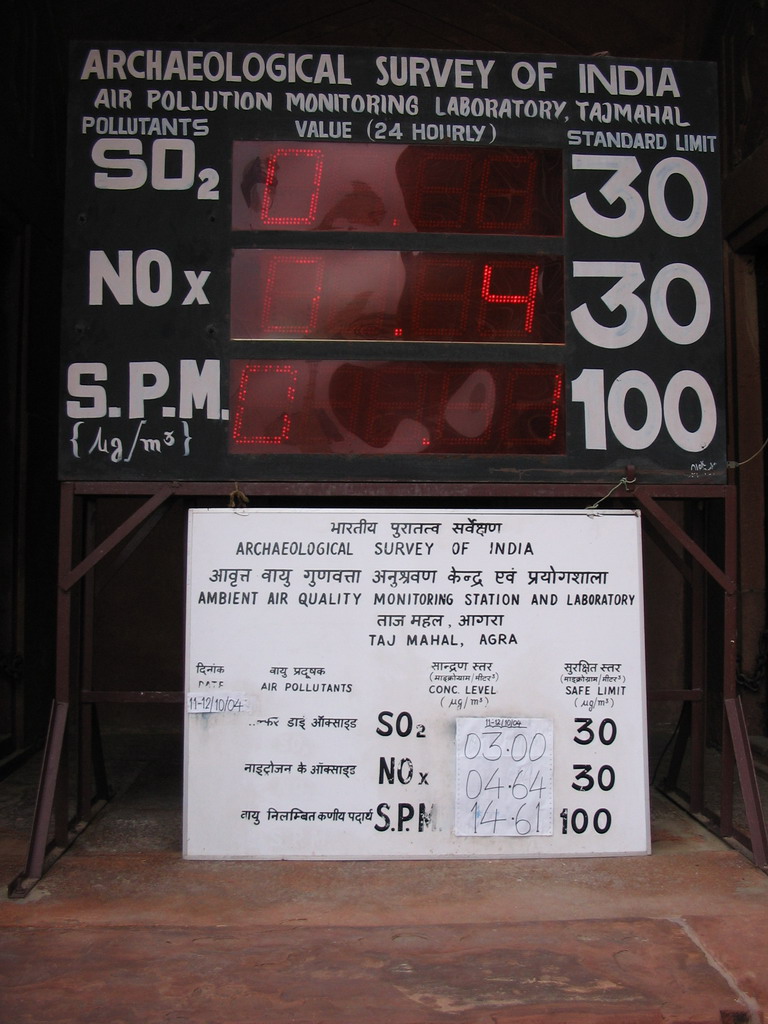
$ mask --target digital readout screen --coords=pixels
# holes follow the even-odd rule
[[[243,454],[292,452],[343,454],[560,454],[564,451],[563,366],[471,363],[317,360],[286,360],[233,360],[230,365],[231,452]]]
[[[550,235],[562,235],[562,161],[559,151],[527,149],[344,143],[298,144],[294,142],[242,141],[233,145],[232,227],[236,230],[360,231],[377,232]]]
[[[237,142],[233,144],[232,227],[238,241],[258,240],[258,244],[233,247],[230,280],[230,335],[233,342],[328,340],[563,346],[564,331],[562,254],[442,249],[445,236],[537,236],[562,242],[562,158],[555,150],[325,143]],[[560,455],[565,451],[564,367],[527,359],[507,363],[392,360],[256,359],[230,361],[230,454]],[[377,238],[383,231],[413,237],[413,248],[325,247],[317,232],[340,232]],[[264,244],[277,231],[303,232],[304,246]]]
[[[493,254],[366,250],[292,250],[236,249],[233,254],[231,269],[231,334],[233,340],[294,338],[367,340],[564,344],[562,257]]]

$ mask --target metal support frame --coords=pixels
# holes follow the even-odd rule
[[[149,703],[183,702],[181,691],[140,691],[113,693],[93,688],[90,667],[94,593],[91,573],[104,557],[122,544],[135,545],[138,532],[150,530],[158,513],[170,498],[225,498],[237,490],[249,498],[398,499],[406,501],[529,500],[607,500],[605,483],[556,484],[480,483],[258,481],[238,484],[207,482],[68,482],[61,485],[57,629],[56,693],[45,751],[26,867],[9,885],[9,897],[24,898],[55,859],[62,854],[108,799],[96,714],[97,704],[116,700]],[[737,582],[736,490],[733,485],[644,485],[636,482],[633,468],[628,466],[622,489],[610,494],[610,501],[638,505],[672,548],[670,555],[693,587],[692,686],[649,693],[650,699],[682,702],[682,724],[665,784],[675,789],[687,741],[691,740],[691,784],[687,810],[705,819],[723,839],[734,839],[750,851],[757,867],[768,870],[768,838],[737,683]],[[721,790],[719,815],[704,812],[704,777],[706,670],[702,653],[703,576],[711,578],[723,593],[723,709]],[[658,502],[665,499],[687,500],[718,499],[724,501],[724,546],[722,567]],[[78,500],[110,496],[142,497],[146,500],[98,546],[87,528],[86,550],[81,554],[76,543]],[[68,707],[73,707],[79,728],[75,826],[69,816]],[[734,769],[738,774],[750,836],[736,835],[733,818]],[[81,632],[76,636],[73,592],[82,581],[84,593],[79,605]]]

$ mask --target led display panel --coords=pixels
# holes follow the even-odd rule
[[[60,471],[62,479],[105,480],[376,479],[506,481],[616,481],[631,463],[645,482],[716,483],[725,481],[724,355],[718,181],[717,99],[712,65],[504,54],[82,42],[72,47],[64,281]]]

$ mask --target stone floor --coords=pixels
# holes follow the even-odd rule
[[[115,771],[116,797],[24,900],[0,899],[0,1021],[16,1024],[268,1024],[357,1024],[361,1021],[417,1024],[758,1024],[768,1009],[768,876],[657,793],[652,796],[652,856],[524,861],[226,862],[184,861],[181,857],[181,754],[173,738],[122,760]],[[33,762],[0,784],[0,882],[7,883],[24,867],[36,780]]]

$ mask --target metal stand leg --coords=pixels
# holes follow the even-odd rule
[[[8,898],[24,898],[43,875],[48,845],[49,831],[60,773],[61,757],[68,715],[68,704],[63,702],[53,702],[39,784],[29,850],[25,868],[8,886]]]

